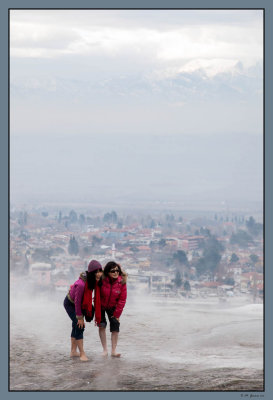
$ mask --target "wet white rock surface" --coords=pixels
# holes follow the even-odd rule
[[[81,391],[120,390],[129,391],[142,390],[146,391],[153,390],[167,391],[226,390],[263,390],[263,304],[251,304],[247,298],[233,298],[224,303],[220,303],[217,298],[180,300],[170,299],[156,299],[148,297],[130,295],[121,318],[121,329],[118,349],[122,354],[121,359],[102,358],[100,343],[97,330],[93,323],[86,325],[85,336],[85,349],[89,362],[81,362],[78,358],[70,359],[70,339],[71,323],[62,305],[64,295],[50,296],[46,294],[35,296],[31,299],[17,293],[11,293],[10,316],[10,390],[74,390]],[[107,340],[110,348],[109,324],[107,330]]]

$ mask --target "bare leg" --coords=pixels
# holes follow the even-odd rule
[[[112,332],[111,339],[112,345],[112,349],[111,356],[114,357],[120,357],[121,355],[121,354],[116,352],[116,350],[118,339],[118,332]]]
[[[71,337],[71,352],[70,356],[73,357],[80,356],[80,354],[81,353],[77,352],[77,342],[75,338]]]
[[[83,346],[83,339],[79,339],[81,340],[77,340],[76,342],[80,352],[80,360],[83,361],[87,361],[88,359],[84,351]]]
[[[103,356],[107,356],[108,354],[107,346],[106,333],[106,329],[103,327],[99,327],[99,335],[103,349]]]

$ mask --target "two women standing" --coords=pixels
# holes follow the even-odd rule
[[[126,280],[127,276],[116,262],[112,261],[107,263],[103,273],[101,264],[97,260],[92,260],[89,264],[88,271],[81,273],[79,278],[70,288],[69,292],[64,301],[64,306],[67,313],[72,321],[71,344],[71,357],[79,356],[81,361],[88,361],[83,348],[83,334],[85,326],[84,318],[89,322],[94,316],[96,325],[99,327],[99,334],[103,349],[103,356],[108,355],[106,336],[106,313],[109,320],[110,326],[112,349],[110,354],[114,357],[120,357],[120,354],[116,352],[120,324],[119,319],[125,305],[127,295]]]

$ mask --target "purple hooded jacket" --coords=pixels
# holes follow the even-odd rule
[[[83,319],[83,315],[81,306],[83,297],[86,279],[86,273],[84,272],[82,273],[81,273],[79,278],[74,284],[70,286],[70,289],[68,294],[68,298],[71,302],[75,304],[75,310],[77,319]]]

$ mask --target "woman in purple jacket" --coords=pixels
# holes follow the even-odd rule
[[[79,356],[81,361],[87,361],[88,359],[84,351],[83,344],[83,334],[85,326],[83,313],[82,306],[82,301],[84,293],[85,285],[86,281],[87,281],[89,289],[94,289],[95,281],[99,281],[102,275],[102,267],[100,263],[95,260],[91,260],[88,266],[88,271],[81,273],[79,279],[71,286],[69,291],[67,295],[64,300],[64,306],[66,311],[68,315],[72,321],[71,344],[71,357]],[[77,348],[79,349],[79,353],[77,352]]]

